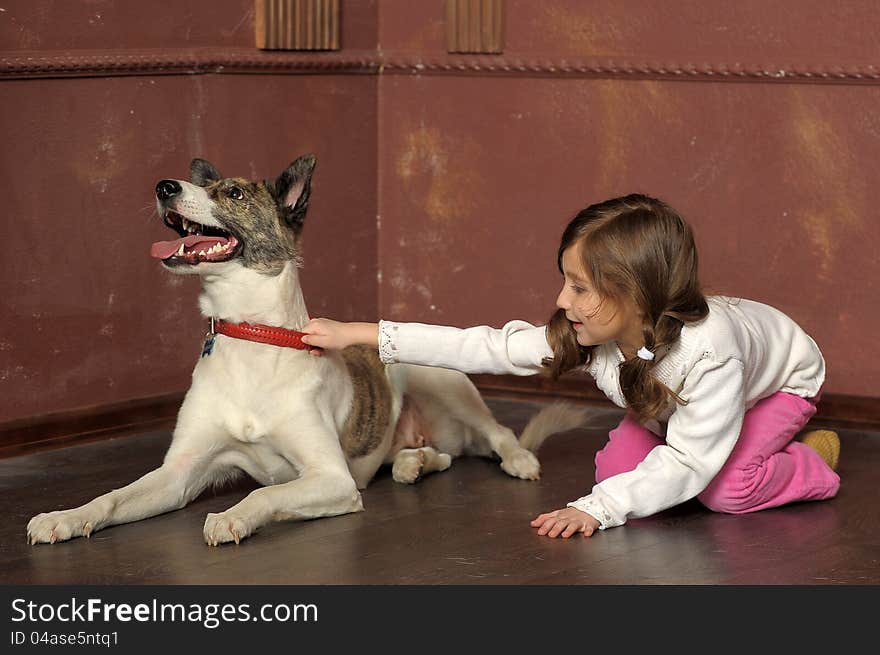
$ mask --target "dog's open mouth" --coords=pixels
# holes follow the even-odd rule
[[[181,264],[194,265],[205,262],[222,262],[231,259],[237,255],[241,246],[240,240],[227,231],[211,226],[200,225],[170,210],[165,212],[164,222],[182,237],[172,241],[162,241],[154,243],[151,248],[151,256],[162,260],[168,265]]]

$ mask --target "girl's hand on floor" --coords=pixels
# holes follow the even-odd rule
[[[568,538],[580,531],[584,537],[589,537],[599,528],[600,522],[591,515],[571,507],[566,508],[539,515],[538,517],[531,521],[530,526],[538,528],[538,535],[554,538],[559,537]]]

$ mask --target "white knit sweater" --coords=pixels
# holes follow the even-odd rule
[[[594,486],[590,494],[568,504],[594,516],[604,529],[624,524],[627,519],[644,517],[689,500],[703,491],[722,467],[738,439],[745,411],[758,401],[780,390],[807,398],[817,395],[825,379],[825,362],[815,342],[798,325],[780,311],[760,303],[742,299],[710,297],[710,314],[702,321],[684,325],[677,343],[659,357],[652,374],[687,401],[687,405],[672,407],[668,415],[645,426],[666,439],[666,443],[652,450],[634,470],[613,476]],[[542,359],[553,356],[542,325],[537,327],[523,321],[511,321],[498,330],[484,326],[465,329],[421,324],[380,321],[379,350],[384,362],[437,366],[473,373],[530,375],[540,371]],[[619,365],[624,356],[613,341],[595,348],[588,370],[600,388],[617,406],[626,407],[619,381]]]

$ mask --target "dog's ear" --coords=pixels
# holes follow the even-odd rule
[[[296,227],[301,226],[305,218],[309,202],[311,177],[316,163],[316,156],[309,154],[297,158],[276,180],[273,187],[274,196],[280,207],[285,220],[287,224]]]
[[[206,160],[198,158],[192,160],[190,168],[190,176],[192,183],[203,188],[212,182],[222,179],[222,176],[212,164]]]

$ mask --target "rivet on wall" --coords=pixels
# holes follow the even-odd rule
[[[340,46],[340,0],[255,0],[255,21],[256,47],[260,49],[273,50],[338,50]]]
[[[503,52],[503,21],[504,7],[503,0],[447,0],[447,31],[449,52],[466,53],[497,54]]]

